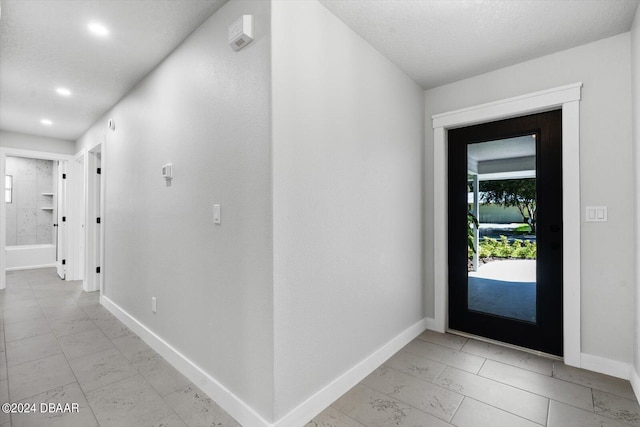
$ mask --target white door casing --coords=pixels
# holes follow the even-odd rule
[[[97,169],[102,169],[101,160],[102,144],[100,143],[87,150],[84,178],[85,180],[85,206],[84,204],[86,222],[85,245],[85,272],[83,284],[83,289],[88,292],[96,291],[100,289],[101,278],[103,274],[102,267],[102,232],[103,224],[102,201],[102,173],[98,174]],[[97,273],[97,267],[101,267],[101,272]],[[97,218],[100,218],[100,223],[97,222]]]
[[[429,324],[432,329],[441,332],[447,331],[448,309],[447,208],[447,130],[472,125],[552,110],[562,108],[562,123],[563,145],[562,149],[563,165],[563,309],[564,361],[568,365],[580,367],[581,362],[580,311],[580,226],[581,222],[579,144],[580,140],[579,127],[579,105],[582,83],[575,83],[569,85],[435,115],[432,116],[434,137],[434,217],[433,221],[434,237],[434,319]]]
[[[66,179],[62,179],[66,174],[66,161],[58,161],[56,183],[57,187],[56,194],[56,216],[55,220],[57,225],[56,250],[56,270],[59,277],[64,280],[66,277],[66,261],[67,256],[66,245],[67,230],[66,221]],[[64,259],[65,263],[63,264]]]

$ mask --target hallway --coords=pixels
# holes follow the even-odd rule
[[[48,414],[0,414],[0,427],[45,426],[83,427],[174,426],[238,426],[234,420],[98,303],[98,293],[83,293],[80,282],[63,282],[58,279],[54,269],[8,272],[8,288],[0,294],[2,313],[2,350],[0,354],[0,403],[11,402],[48,403],[78,403],[78,413]],[[572,368],[545,358],[452,335],[426,331],[309,423],[307,427],[419,426],[504,427],[601,427],[640,426],[640,408],[627,381]]]
[[[0,414],[0,427],[49,426],[73,427],[110,426],[238,426],[236,422],[217,405],[100,305],[98,292],[83,293],[80,282],[67,282],[59,280],[54,269],[41,269],[7,272],[7,289],[0,293],[0,306],[2,310],[2,351],[0,355],[0,402],[35,402],[39,413],[40,403],[78,403],[80,409],[75,413],[41,414]]]

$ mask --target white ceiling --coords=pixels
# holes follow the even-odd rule
[[[383,54],[395,63],[424,88],[428,89],[552,53],[629,31],[639,0],[319,0],[330,10]]]
[[[77,139],[95,120],[112,106],[198,26],[219,8],[227,0],[0,0],[2,8],[0,23],[0,129],[72,140]],[[628,31],[639,0],[320,0],[330,10],[401,68],[425,89],[429,88]],[[97,20],[109,27],[111,36],[99,40],[87,32],[89,20]],[[62,98],[53,91],[59,86],[67,87],[73,94],[68,98]],[[50,126],[41,125],[40,120],[46,117],[55,122]]]
[[[536,155],[536,148],[535,139],[532,135],[504,139],[470,144],[467,145],[467,153],[468,159],[476,163],[485,161],[518,158],[528,157]]]
[[[0,129],[71,140],[76,139],[150,71],[196,28],[220,7],[227,0],[2,0],[0,23]],[[98,38],[89,33],[87,26],[91,20],[99,21],[111,30],[107,38]],[[54,90],[60,86],[68,88],[73,94],[68,98],[60,97]],[[44,126],[39,122],[43,117],[54,121],[52,126]]]

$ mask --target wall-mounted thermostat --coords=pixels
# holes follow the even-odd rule
[[[162,177],[167,180],[173,179],[172,178],[172,163],[169,163],[162,166]]]
[[[244,15],[229,27],[228,36],[230,46],[232,47],[234,51],[238,51],[253,41],[253,15]]]

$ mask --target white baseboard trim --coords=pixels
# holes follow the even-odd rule
[[[619,378],[627,380],[630,380],[631,365],[627,363],[589,354],[581,353],[580,357],[581,363],[581,368]]]
[[[445,333],[444,325],[439,322],[434,318],[425,318],[426,324],[426,329],[437,332],[441,333]]]
[[[274,426],[257,413],[247,404],[181,353],[137,320],[108,298],[101,294],[100,302],[103,306],[135,333],[174,367],[203,391],[243,426],[252,427],[269,427]]]
[[[638,402],[640,402],[640,377],[637,372],[635,368],[631,364],[629,371],[629,380],[632,386],[635,395]]]
[[[54,264],[44,264],[42,265],[23,266],[17,267],[8,267],[7,266],[6,271],[14,271],[25,270],[36,269],[47,268],[56,267],[56,265]]]
[[[280,419],[274,423],[270,423],[257,413],[247,404],[160,337],[150,330],[108,298],[101,294],[100,303],[180,372],[200,388],[244,427],[298,427],[305,424],[351,388],[357,384],[399,350],[418,336],[427,328],[428,319],[422,319],[399,334],[373,353],[292,410]]]
[[[295,408],[276,422],[273,426],[282,427],[296,427],[303,426],[337,399],[361,381],[394,354],[427,329],[428,319],[424,318],[402,332],[366,358]]]

